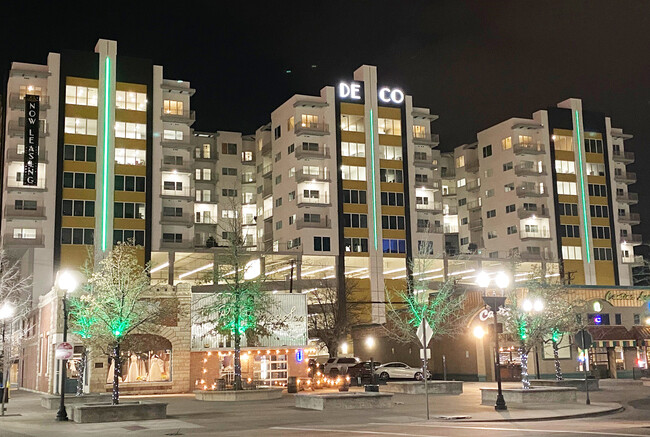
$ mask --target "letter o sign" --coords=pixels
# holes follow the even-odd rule
[[[401,104],[404,100],[404,93],[399,89],[391,89],[387,87],[383,87],[378,91],[378,96],[381,101],[385,103]]]

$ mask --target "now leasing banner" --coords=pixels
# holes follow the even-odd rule
[[[24,162],[23,185],[30,186],[36,186],[38,179],[38,169],[39,127],[39,96],[33,95],[25,95],[25,129],[24,138],[25,142],[24,149]]]

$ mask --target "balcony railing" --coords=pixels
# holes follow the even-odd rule
[[[625,163],[627,164],[632,163],[635,161],[635,156],[634,152],[630,152],[624,151],[626,152],[618,151],[613,151],[612,159],[616,162]]]
[[[477,210],[481,208],[482,204],[481,200],[479,198],[478,200],[474,200],[470,201],[467,202],[467,207],[469,211]]]
[[[200,215],[197,219],[196,215],[194,218],[194,224],[197,225],[217,225],[218,223],[216,218],[201,216]]]
[[[44,234],[38,234],[33,238],[15,238],[13,234],[9,233],[5,233],[3,239],[3,245],[6,247],[37,247],[35,246],[44,247]]]
[[[31,210],[27,209],[16,209],[14,205],[7,205],[5,208],[5,218],[18,219],[41,220],[46,219],[45,210],[45,206],[37,206],[36,209]]]
[[[456,188],[454,185],[453,187],[449,187],[445,190],[442,190],[442,196],[455,196],[457,193]]]
[[[454,169],[446,168],[444,168],[440,170],[440,177],[444,179],[451,179],[455,178],[456,174]]]
[[[524,240],[531,239],[548,239],[552,237],[548,228],[543,228],[536,231],[532,231],[520,230],[520,239]]]
[[[476,218],[478,219],[469,220],[469,229],[472,230],[478,230],[483,228],[483,219],[481,218]]]
[[[296,224],[296,229],[300,230],[304,228],[314,228],[331,229],[331,221],[328,217],[324,217],[319,221],[316,222],[312,221],[304,221],[304,219],[297,219]]]
[[[164,225],[168,224],[171,225],[183,225],[191,228],[193,221],[193,214],[189,213],[184,213],[179,216],[173,215],[175,216],[171,216],[161,215],[160,223]]]
[[[478,171],[479,169],[479,160],[477,159],[471,159],[465,162],[465,170],[468,172],[474,173]]]
[[[161,111],[161,117],[163,121],[178,122],[193,124],[195,120],[195,111],[193,110],[171,111],[167,111],[163,108]]]
[[[294,127],[294,131],[295,135],[325,135],[329,134],[329,126],[327,123],[317,122],[297,122]]]
[[[533,187],[525,185],[521,185],[516,188],[516,192],[517,196],[522,197],[547,197],[548,193],[546,190],[542,189],[538,186]]]
[[[466,189],[466,191],[470,192],[477,191],[479,188],[480,190],[480,181],[478,180],[468,181],[465,187]]]
[[[160,247],[168,249],[190,249],[194,247],[194,240],[186,240],[176,241],[161,239],[160,242]]]
[[[623,215],[618,215],[618,218],[619,222],[633,224],[639,224],[640,222],[640,214],[636,213],[631,213]]]
[[[622,263],[627,264],[639,265],[643,265],[644,263],[644,259],[642,255],[638,255],[638,256],[625,257],[623,256],[621,257]]]
[[[517,209],[517,214],[520,219],[524,219],[534,217],[548,218],[550,213],[547,207],[543,204],[542,207],[535,210],[531,210],[521,207]]]
[[[24,137],[24,133],[25,127],[24,118],[22,117],[18,120],[10,120],[8,124],[8,133],[10,137]],[[49,132],[47,128],[47,124],[42,121],[39,124],[39,138],[43,138],[49,135]]]
[[[540,261],[543,259],[542,254],[541,252],[538,253],[525,251],[520,253],[520,258],[524,261]]]
[[[273,166],[272,164],[269,164],[265,165],[261,168],[263,177],[271,177],[273,168]]]
[[[253,175],[242,175],[241,178],[241,183],[244,184],[255,184],[256,182],[256,177]]]
[[[442,213],[443,209],[443,205],[442,202],[428,202],[430,203],[422,204],[416,204],[416,209],[422,211],[438,213]]]
[[[160,170],[163,171],[175,171],[179,173],[193,173],[193,170],[191,164],[187,162],[181,164],[171,163],[166,163],[162,160]]]
[[[427,226],[418,226],[417,228],[417,232],[426,233],[436,233],[440,234],[444,232],[444,229],[442,225],[431,225]]]
[[[541,154],[545,153],[545,144],[538,142],[526,142],[524,143],[517,143],[513,145],[513,154]]]
[[[22,162],[24,161],[24,154],[19,154],[16,147],[10,147],[7,152],[7,161]],[[39,147],[38,160],[42,163],[48,163],[48,154],[44,147]]]
[[[457,215],[458,213],[458,207],[456,206],[443,206],[443,214],[446,215]]]
[[[48,189],[46,185],[46,180],[43,176],[37,179],[37,185],[35,186],[23,185],[22,181],[15,181],[15,179],[9,180],[6,189],[9,191],[21,191],[26,190],[43,191],[47,191]]]
[[[423,158],[421,157],[414,157],[413,161],[413,165],[417,167],[434,168],[435,166],[434,161],[433,163],[433,158],[429,156],[427,156]]]
[[[163,147],[174,148],[193,149],[196,147],[193,143],[192,145],[188,140],[177,140],[167,139],[163,138],[162,140],[161,138],[161,146]]]
[[[621,235],[620,238],[622,243],[633,244],[641,244],[643,243],[643,239],[641,234],[629,234],[626,236]]]
[[[295,150],[295,155],[297,159],[326,159],[330,158],[330,151],[328,146],[319,146],[319,150],[307,150],[303,149],[302,145],[298,144]]]
[[[174,190],[166,189],[163,187],[161,194],[163,196],[175,197],[179,197],[194,198],[194,189],[189,187],[185,187],[179,190]]]
[[[25,100],[21,97],[19,93],[9,93],[9,104],[11,109],[24,110],[25,106]],[[41,112],[50,108],[50,101],[49,96],[39,96],[39,103],[40,105],[39,108]]]
[[[327,206],[331,205],[328,193],[320,193],[318,197],[310,197],[304,196],[301,192],[298,196],[297,202],[298,206],[311,205],[320,205]]]
[[[518,164],[514,167],[514,171],[517,176],[543,176],[547,174],[546,167],[543,165],[540,167],[532,163],[528,164],[520,163],[522,164]]]
[[[627,192],[629,193],[617,194],[616,195],[616,200],[621,203],[634,204],[638,203],[638,194],[636,193],[631,193]]]
[[[304,173],[302,169],[301,170],[297,170],[295,174],[296,182],[313,181],[326,182],[330,182],[330,175],[326,168],[320,168],[318,172],[314,172]]]
[[[614,177],[614,181],[619,182],[627,184],[632,184],[637,182],[637,177],[635,172],[631,172],[630,171],[620,174],[615,174]]]
[[[430,189],[438,189],[440,185],[438,181],[435,181],[431,179],[427,179],[426,181],[419,180],[421,181],[416,180],[414,184],[415,188]]]

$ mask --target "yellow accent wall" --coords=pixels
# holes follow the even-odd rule
[[[386,107],[378,106],[377,112],[378,118],[385,118],[396,119],[401,120],[401,110],[400,108],[390,107]]]
[[[86,260],[91,259],[92,255],[93,246],[87,245],[71,245],[65,244],[61,246],[61,256],[60,261],[62,269],[69,268],[77,269],[85,264]]]
[[[143,165],[140,166],[132,165],[115,164],[115,174],[124,175],[146,176],[147,166]]]
[[[96,190],[92,189],[63,188],[62,193],[62,198],[65,199],[90,200],[96,200]]]
[[[95,106],[88,106],[67,104],[65,106],[65,113],[66,117],[71,117],[91,119],[97,119],[98,115],[98,108]]]
[[[96,162],[71,161],[67,161],[63,160],[63,171],[70,172],[96,173]]]
[[[368,205],[362,204],[350,204],[344,203],[343,206],[343,212],[346,213],[368,213]]]
[[[119,202],[137,202],[144,203],[146,200],[146,193],[140,192],[114,191],[114,201]]]
[[[369,229],[367,228],[350,228],[346,227],[345,229],[344,227],[344,237],[349,238],[357,237],[358,238],[368,238],[369,236]]]
[[[399,239],[405,239],[406,235],[405,230],[382,229],[382,235],[384,238]]]
[[[343,156],[342,159],[342,164],[345,165],[358,166],[365,167],[366,165],[366,158],[360,157],[353,157]]]
[[[365,115],[364,112],[364,105],[360,104],[353,103],[341,102],[340,105],[340,110],[341,114],[360,115]]]
[[[592,261],[595,263],[596,279],[597,285],[615,285],[615,281],[614,268],[613,261]]]
[[[341,141],[346,142],[350,142],[363,143],[365,144],[366,137],[364,132],[359,132],[341,131]]]
[[[367,185],[366,181],[343,180],[342,183],[342,189],[346,189],[367,190]],[[367,197],[367,201],[371,202],[370,201],[370,193],[368,193]]]
[[[62,216],[62,227],[81,228],[95,228],[95,217],[88,217],[66,216]]]
[[[137,139],[123,138],[115,138],[115,148],[124,148],[140,150],[146,150],[146,140]],[[130,111],[133,112],[135,111]]]
[[[127,91],[145,93],[147,92],[147,86],[144,84],[129,83],[121,82],[116,82],[116,90],[123,91]]]
[[[403,162],[401,161],[380,159],[380,168],[395,169],[403,169]]]
[[[582,260],[563,260],[565,276],[574,271],[573,275],[572,284],[585,284],[585,278],[583,262]]]
[[[394,135],[380,134],[378,135],[379,139],[379,145],[394,146],[402,146],[402,140],[401,136]]]
[[[89,135],[73,134],[65,133],[64,136],[64,144],[86,145],[97,146],[97,135]]]
[[[114,219],[114,228],[117,229],[141,230],[145,230],[145,219],[115,218]]]
[[[122,109],[115,109],[115,120],[117,121],[135,123],[146,124],[147,120],[147,112],[143,111],[128,110]]]

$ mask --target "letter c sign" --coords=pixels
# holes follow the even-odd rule
[[[393,89],[387,87],[383,87],[378,91],[378,96],[381,101],[385,103],[391,103],[399,105],[403,103],[405,97],[403,91],[397,88]]]

